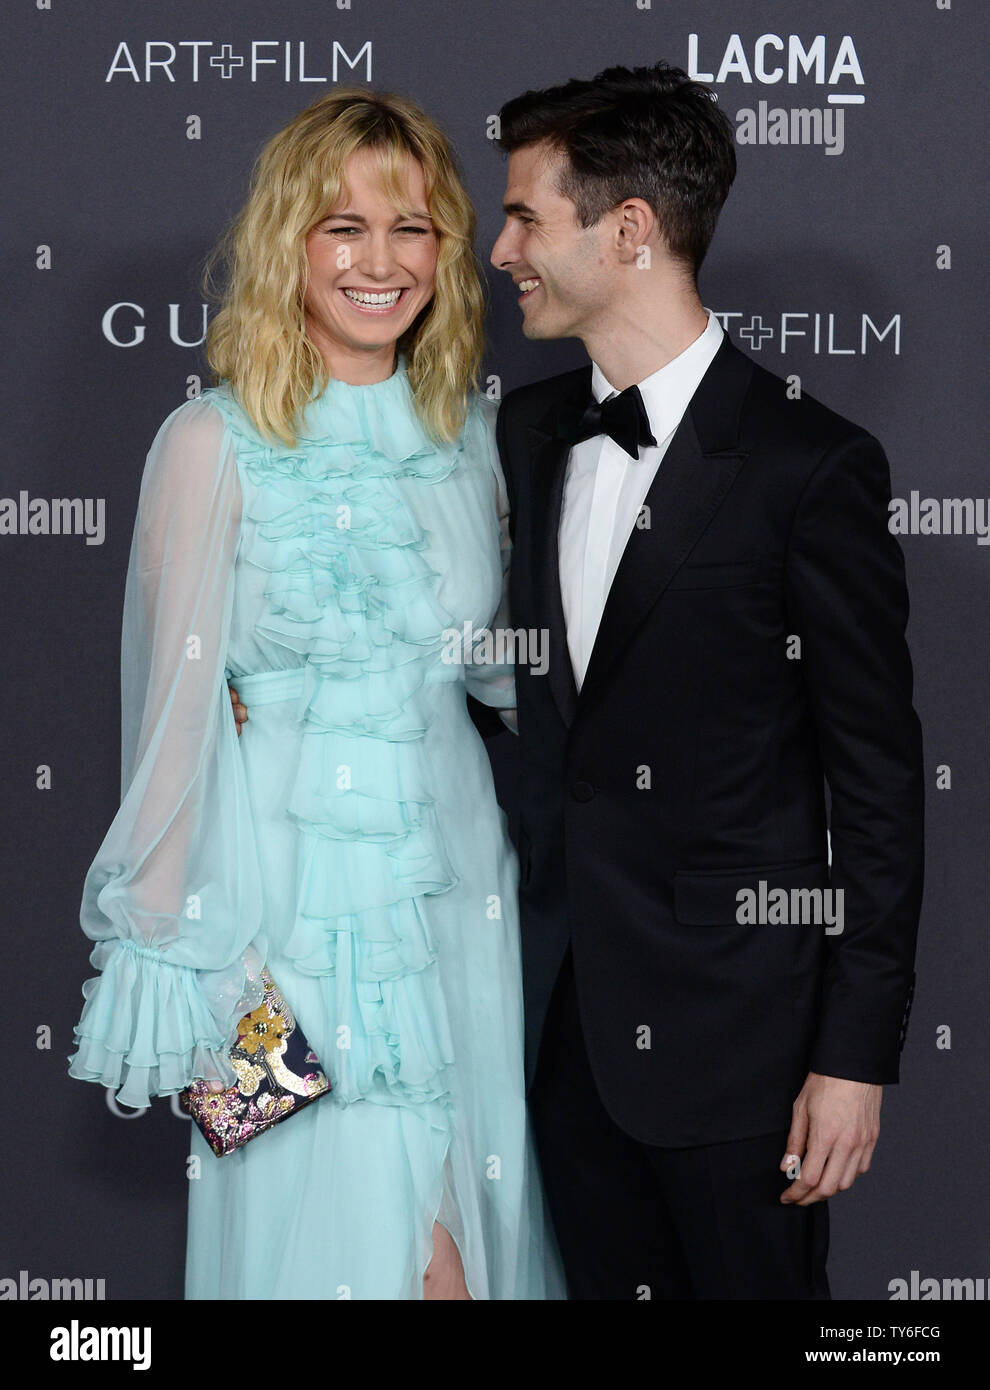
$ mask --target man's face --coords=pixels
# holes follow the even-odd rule
[[[509,156],[505,202],[506,221],[491,254],[491,264],[511,275],[518,288],[525,337],[535,339],[578,337],[610,301],[611,265],[604,248],[610,229],[608,216],[596,226],[581,228],[574,203],[554,190],[555,174],[566,156],[551,151],[545,143],[519,148]]]

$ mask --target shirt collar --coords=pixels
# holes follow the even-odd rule
[[[715,315],[707,309],[708,323],[701,335],[676,357],[638,384],[650,422],[650,428],[658,444],[675,429],[720,346],[724,336],[722,327]],[[597,364],[593,362],[591,388],[596,401],[600,403],[618,389],[611,385]]]

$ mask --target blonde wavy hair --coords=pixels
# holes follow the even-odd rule
[[[328,213],[343,192],[345,163],[356,150],[375,149],[387,197],[403,208],[402,163],[411,154],[423,167],[428,209],[439,239],[434,295],[397,343],[404,356],[418,416],[432,438],[450,443],[464,424],[469,390],[476,385],[483,348],[484,284],[473,249],[476,215],[459,177],[451,147],[438,126],[415,104],[392,93],[344,87],[322,96],[265,144],[252,169],[249,198],[204,262],[201,284],[206,298],[220,305],[207,330],[205,356],[217,382],[228,381],[249,417],[264,437],[294,447],[300,411],[330,380],[325,360],[305,332],[304,297],[310,276],[305,237]],[[223,265],[226,285],[218,293],[213,272]]]

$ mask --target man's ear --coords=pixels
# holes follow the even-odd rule
[[[621,263],[633,262],[641,253],[639,248],[651,244],[657,233],[657,219],[651,207],[643,199],[631,198],[622,202],[612,213],[615,217],[614,244]]]

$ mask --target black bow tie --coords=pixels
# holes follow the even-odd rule
[[[565,421],[561,433],[575,444],[585,439],[605,434],[612,438],[625,452],[635,459],[639,459],[639,446],[656,445],[656,440],[650,430],[647,412],[638,386],[634,385],[600,403],[592,397],[580,418]]]

